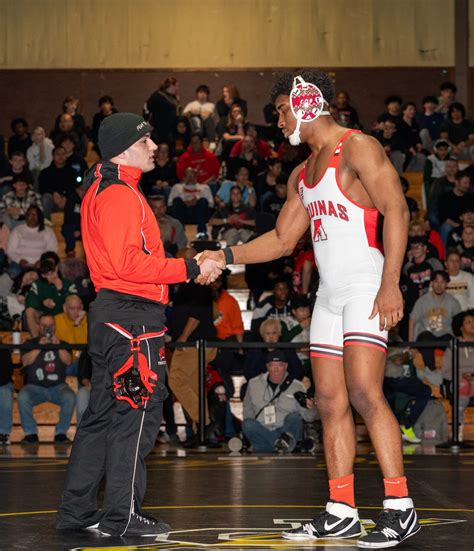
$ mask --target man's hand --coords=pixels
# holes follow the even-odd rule
[[[50,309],[53,309],[55,306],[55,302],[50,298],[43,300],[43,304],[46,308]]]
[[[376,296],[371,314],[368,318],[371,320],[375,318],[378,313],[379,315],[379,327],[381,331],[388,330],[397,325],[397,324],[403,317],[403,300],[401,292],[398,285],[393,284],[389,285],[382,284]]]
[[[217,279],[221,275],[222,271],[225,267],[225,263],[222,268],[222,264],[214,259],[210,258],[205,259],[198,262],[201,270],[201,274],[196,278],[196,282],[202,285],[207,285],[211,283]]]

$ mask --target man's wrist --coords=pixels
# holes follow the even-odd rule
[[[200,268],[197,262],[194,258],[190,259],[185,259],[186,271],[186,279],[188,279],[192,280],[199,276],[201,272]]]
[[[227,247],[223,249],[224,258],[225,258],[226,265],[233,264],[234,262],[234,256],[231,248],[229,247]]]

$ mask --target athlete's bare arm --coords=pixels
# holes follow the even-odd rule
[[[291,172],[288,182],[288,197],[282,208],[277,220],[275,229],[266,233],[254,240],[242,245],[231,247],[234,258],[234,264],[246,264],[266,262],[291,254],[299,240],[309,226],[309,217],[299,197],[297,187],[299,175],[303,167],[303,162]],[[208,257],[225,263],[223,251],[205,251],[199,258],[199,262]]]
[[[370,136],[359,134],[353,136],[348,141],[344,152],[346,164],[352,169],[359,179],[374,205],[384,216],[384,229],[383,234],[385,259],[380,290],[375,300],[371,318],[380,315],[380,328],[388,329],[396,325],[403,316],[403,301],[399,286],[400,273],[406,249],[408,232],[409,214],[405,198],[402,191],[398,175],[386,155],[380,144]]]

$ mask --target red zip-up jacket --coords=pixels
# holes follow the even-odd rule
[[[142,170],[105,161],[96,164],[86,175],[85,184],[88,188],[81,205],[81,228],[83,243],[92,280],[97,291],[107,289],[164,303],[168,303],[168,284],[177,283],[196,277],[200,271],[194,260],[174,259],[166,259],[157,221],[138,185]]]

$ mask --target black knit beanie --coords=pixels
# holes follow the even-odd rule
[[[105,118],[100,124],[98,136],[98,143],[103,160],[109,160],[121,153],[146,134],[151,132],[151,126],[141,116],[131,113],[115,113]]]

